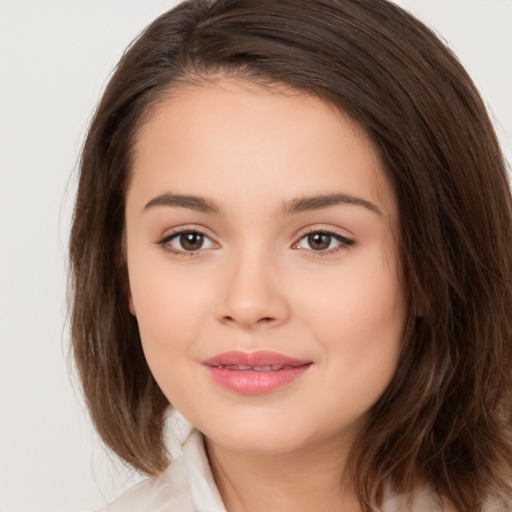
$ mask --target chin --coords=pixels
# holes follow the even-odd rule
[[[279,455],[292,452],[304,446],[305,442],[298,439],[291,439],[290,436],[267,435],[261,432],[252,434],[239,433],[223,437],[219,436],[215,438],[206,436],[209,441],[231,452],[250,455]]]
[[[230,451],[251,454],[277,454],[292,451],[306,443],[308,437],[305,433],[293,432],[288,421],[275,421],[275,418],[255,417],[250,418],[217,418],[213,422],[211,417],[205,419],[204,424],[200,421],[191,421],[205,436],[209,441]]]

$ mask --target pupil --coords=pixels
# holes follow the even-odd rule
[[[314,250],[323,250],[328,248],[330,244],[331,240],[331,236],[325,233],[314,233],[309,235],[308,236],[308,242],[310,246]]]
[[[190,250],[191,251],[196,250],[201,248],[203,241],[203,235],[199,233],[187,233],[180,236],[180,243],[182,247],[186,250]]]

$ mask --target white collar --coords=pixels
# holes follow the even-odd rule
[[[162,475],[170,483],[175,481],[177,471],[185,469],[189,487],[190,496],[193,503],[195,512],[226,512],[226,511],[212,475],[204,444],[204,439],[201,433],[194,428],[179,412],[171,412],[166,422],[165,437],[167,448],[173,461]],[[177,464],[179,460],[184,464]]]

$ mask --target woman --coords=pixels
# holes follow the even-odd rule
[[[125,53],[98,107],[84,147],[70,248],[75,296],[72,323],[74,352],[93,421],[106,444],[132,466],[152,476],[114,504],[112,510],[362,510],[496,510],[509,508],[511,457],[510,435],[511,285],[511,201],[504,163],[485,108],[469,77],[453,56],[425,26],[392,4],[383,0],[324,1],[187,1],[155,21]],[[169,466],[169,446],[174,426],[185,431]]]

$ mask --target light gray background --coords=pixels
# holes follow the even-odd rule
[[[150,21],[176,3],[172,0],[0,0],[0,510],[4,512],[71,512],[96,509],[138,478],[121,469],[108,458],[91,428],[77,392],[73,389],[66,359],[68,340],[66,317],[66,248],[75,182],[72,176],[88,121],[111,70],[127,45]],[[509,161],[512,145],[512,0],[399,0],[399,4],[410,10],[442,35],[466,66],[487,102]]]

